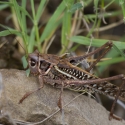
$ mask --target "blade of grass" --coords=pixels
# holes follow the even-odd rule
[[[67,13],[66,11],[63,17],[62,30],[61,41],[62,49],[60,53],[61,54],[63,54],[66,50],[70,41],[69,38],[70,38],[71,26],[71,20],[72,16],[71,18],[72,14],[72,13],[67,11]]]
[[[75,11],[80,9],[84,7],[83,6],[81,2],[78,2],[73,5],[72,6],[69,11],[72,13],[76,12]]]
[[[115,0],[113,0],[107,4],[104,8],[104,9],[108,8],[111,4],[115,2]]]
[[[12,6],[14,5],[10,2],[6,2],[0,1],[0,5],[1,4],[7,5],[6,4],[10,6]]]
[[[124,61],[125,61],[125,58],[121,57],[115,57],[117,58],[112,58],[112,59],[101,62],[98,63],[97,66],[107,66],[112,64],[117,63]]]
[[[41,47],[39,34],[38,23],[36,19],[36,18],[35,14],[36,16],[34,5],[34,0],[31,0],[31,5],[33,17],[33,20],[35,29],[35,33],[37,45],[37,47],[39,51],[40,53],[41,51]]]
[[[23,38],[22,42],[23,41],[22,45],[23,43],[26,45],[24,45],[26,49],[27,54],[29,52],[27,52],[28,38],[29,38],[27,33],[26,20],[25,18],[27,17],[25,17],[27,13],[23,13],[25,12],[24,11],[26,12],[27,12],[25,8],[26,6],[26,2],[24,2],[26,1],[22,2],[22,9],[19,8],[21,8],[18,4],[16,0],[10,0],[13,4],[15,6],[11,7],[12,13],[16,15],[15,17],[17,21],[16,24],[17,22],[17,26],[20,28],[17,30],[21,30],[22,34],[22,40]],[[23,12],[22,10],[23,10],[24,10]]]
[[[33,17],[33,21],[34,25],[31,31],[30,38],[30,43],[28,47],[28,51],[31,52],[33,51],[33,47],[35,43],[35,37],[36,35],[37,47],[39,51],[43,50],[41,48],[40,42],[39,33],[38,23],[41,16],[43,12],[44,8],[45,8],[48,1],[46,0],[42,0],[40,3],[40,4],[35,14],[34,3],[32,0],[31,2]]]
[[[40,40],[41,44],[44,40],[48,38],[49,34],[52,34],[50,33],[54,31],[53,30],[57,28],[57,25],[56,24],[61,17],[62,13],[66,7],[64,1],[62,1],[60,5],[58,7],[54,13],[51,17],[46,26],[43,33],[42,34],[40,38]]]
[[[88,32],[87,37],[90,37],[93,32],[93,31],[96,26],[98,19],[97,21],[98,17],[98,8],[99,0],[94,0],[94,4],[95,16],[96,16],[94,22],[94,23],[90,31]],[[90,41],[90,43],[91,43],[91,42]]]
[[[31,20],[32,21],[33,20],[29,13],[27,11],[25,7],[24,6],[26,5],[21,5],[23,6],[19,6],[19,8],[22,14],[29,17]]]
[[[117,48],[115,44],[116,44],[114,41],[113,47],[105,56],[105,58],[110,58],[111,56],[112,60],[109,61],[109,64],[107,60],[106,63],[102,62],[104,63],[100,62],[99,65],[98,70],[99,72],[103,72],[108,66],[115,63],[119,63],[119,62],[123,61],[124,58],[124,62],[125,61],[124,57],[125,58],[123,53],[122,53],[120,49]],[[122,56],[123,57],[118,57],[119,55],[120,53]],[[117,59],[118,59],[118,60],[117,61]]]
[[[105,58],[110,58],[115,59],[113,58],[118,58],[118,54],[119,55],[118,51],[116,51],[113,47],[105,56]],[[108,65],[108,62],[107,65],[103,65],[102,67],[100,63],[100,65],[98,68],[99,73],[100,72],[104,72],[105,69],[110,65],[110,60]],[[114,62],[115,64],[115,61],[114,61],[112,62],[111,63],[112,65],[113,63]],[[122,56],[122,58],[123,58],[123,57]]]
[[[119,3],[121,6],[124,18],[123,16],[123,19],[125,23],[125,1],[123,0],[119,0]]]
[[[15,0],[10,0],[10,1],[13,5],[13,7],[11,7],[12,11],[17,14],[16,15],[16,16],[18,20],[19,25],[21,26],[21,18],[22,20],[21,15],[19,8],[19,6]]]
[[[28,65],[26,58],[26,56],[23,56],[21,59],[21,60],[23,64],[24,69],[26,69]],[[30,73],[30,69],[27,69],[26,72],[27,77],[29,77]]]
[[[115,11],[104,13],[103,16],[104,18],[113,17],[118,15],[121,14],[122,11],[120,10],[116,11]],[[89,19],[93,19],[97,17],[95,14],[88,14],[84,15],[84,16]]]
[[[48,0],[42,0],[40,3],[36,13],[36,18],[37,22],[38,22],[47,4]]]
[[[0,11],[7,8],[8,7],[10,6],[6,4],[2,4],[4,5],[0,5]]]
[[[125,54],[123,54],[123,53],[117,46],[115,42],[113,45],[113,48],[123,57],[124,57],[125,60]]]
[[[0,32],[0,37],[3,36],[5,36],[13,34],[20,36],[22,36],[22,35],[19,31],[15,30],[12,30],[8,29],[10,30],[5,30]]]
[[[27,34],[27,29],[26,18],[26,13],[27,15],[26,11],[27,13],[26,8],[26,1],[24,1],[22,0],[22,10],[25,10],[25,12],[23,11],[19,11],[21,12],[22,22],[20,23],[24,24],[20,26],[24,27],[22,29],[24,30],[22,31],[26,33],[25,34]],[[27,35],[26,35],[25,35],[26,43],[28,43]]]
[[[35,31],[34,27],[33,27],[30,33],[30,37],[29,38],[30,44],[28,46],[28,52],[31,53],[33,52],[33,50],[35,43]]]
[[[62,22],[62,18],[60,19],[59,19],[55,25],[56,28],[52,30],[52,31],[45,40],[43,46],[42,45],[42,49],[41,53],[46,53],[47,52],[46,49],[47,49],[49,44],[50,44],[51,40],[49,40],[53,37],[56,30],[61,23]]]
[[[15,29],[9,27],[2,24],[0,24],[0,27],[5,28],[3,29],[15,30]]]
[[[91,40],[92,39],[82,36],[74,36],[70,38],[70,40],[76,43],[82,44],[85,45],[89,45],[89,44]],[[93,39],[93,41],[91,45],[95,47],[99,47],[103,45],[104,44],[110,40],[98,39]],[[125,49],[125,43],[120,41],[114,41],[113,40],[113,44],[115,42],[115,44],[118,48],[122,50],[123,49]]]
[[[60,53],[61,54],[65,53],[69,45],[70,41],[69,39],[71,35],[71,29],[72,15],[71,9],[73,5],[74,1],[75,0],[69,0],[65,1],[65,3],[67,7],[65,12],[64,13],[62,25],[61,41],[62,49]]]
[[[21,59],[23,63],[23,67],[26,68],[27,68],[28,64],[25,56],[24,55]]]
[[[30,40],[28,39],[29,37],[27,33],[27,29],[26,16],[27,15],[31,20],[32,22],[32,18],[31,17],[26,10],[26,1],[24,1],[22,0],[22,3],[21,8],[18,4],[20,10],[21,18],[21,25],[20,26],[22,30],[23,38],[26,48],[27,51],[27,45],[30,43],[28,41]]]

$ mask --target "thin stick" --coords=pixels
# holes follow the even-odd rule
[[[42,123],[46,121],[55,115],[56,114],[61,110],[59,109],[52,114],[50,115],[46,118],[43,120],[39,122],[36,122],[36,123],[24,122],[24,121],[16,120],[14,119],[14,120],[16,123],[19,123],[23,125],[26,125],[26,123],[27,123],[27,125],[37,125]],[[64,105],[64,106],[62,106],[62,109],[64,109],[67,106],[74,101],[77,98],[84,94],[84,93],[88,93],[88,92],[85,91],[73,98],[72,100],[67,103],[67,104]],[[20,123],[20,122],[24,122],[24,123]],[[90,94],[90,93],[89,93]]]
[[[107,30],[108,30],[117,26],[122,25],[120,24],[124,23],[124,20],[119,20],[121,21],[110,24],[107,26],[105,26],[100,28],[96,28],[92,31],[94,32],[98,32],[96,31],[101,32]],[[81,29],[77,31],[76,34],[76,35],[81,33],[84,32],[89,31],[86,29]]]

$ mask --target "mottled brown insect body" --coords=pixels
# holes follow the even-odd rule
[[[125,101],[125,90],[121,87],[114,85],[107,81],[109,81],[119,79],[123,79],[123,82],[122,87],[124,83],[124,75],[118,75],[113,77],[105,78],[101,79],[91,74],[91,70],[100,60],[111,48],[112,46],[112,42],[108,42],[102,46],[94,51],[84,55],[83,56],[69,57],[66,55],[64,55],[60,57],[55,55],[49,54],[40,54],[40,53],[36,51],[28,56],[28,60],[29,68],[32,74],[37,75],[38,75],[39,80],[40,84],[40,87],[36,90],[32,92],[26,93],[24,96],[20,101],[20,103],[31,94],[37,91],[43,87],[44,83],[48,83],[52,85],[57,88],[65,88],[77,91],[79,91],[95,92],[107,95],[112,96],[116,99],[115,100],[113,104],[113,108],[111,110],[110,116],[114,118],[117,118],[113,116],[114,105],[116,102],[118,98]],[[85,60],[87,57],[99,52],[101,50],[101,51],[104,50],[104,51],[100,57],[92,64],[89,66],[85,66],[84,64],[87,63]],[[83,66],[83,68],[79,68],[78,65],[79,64],[83,64]]]

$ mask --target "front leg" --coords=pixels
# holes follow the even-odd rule
[[[40,88],[39,86],[40,89],[43,88],[44,84],[43,75],[41,73],[38,77],[39,82],[40,84]]]
[[[43,88],[44,85],[43,76],[41,73],[38,77],[39,79],[40,87],[38,89],[28,92],[20,99],[19,104],[23,102],[28,96],[34,93],[42,88]]]

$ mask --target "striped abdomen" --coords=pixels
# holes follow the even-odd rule
[[[65,87],[72,90],[77,91],[85,91],[94,93],[95,92],[102,94],[111,96],[115,97],[118,91],[119,91],[119,87],[106,81],[101,83],[96,84],[96,83],[88,85],[82,85],[78,87],[73,84],[72,83],[66,86]],[[77,70],[74,68],[67,68],[59,67],[60,70],[64,72],[66,73],[64,74],[69,74],[65,77],[68,77],[68,75],[71,75],[70,79],[83,80],[97,79],[98,78],[94,78],[93,76],[90,76],[90,74],[87,74],[78,70]],[[120,99],[125,100],[125,90],[121,90]]]

